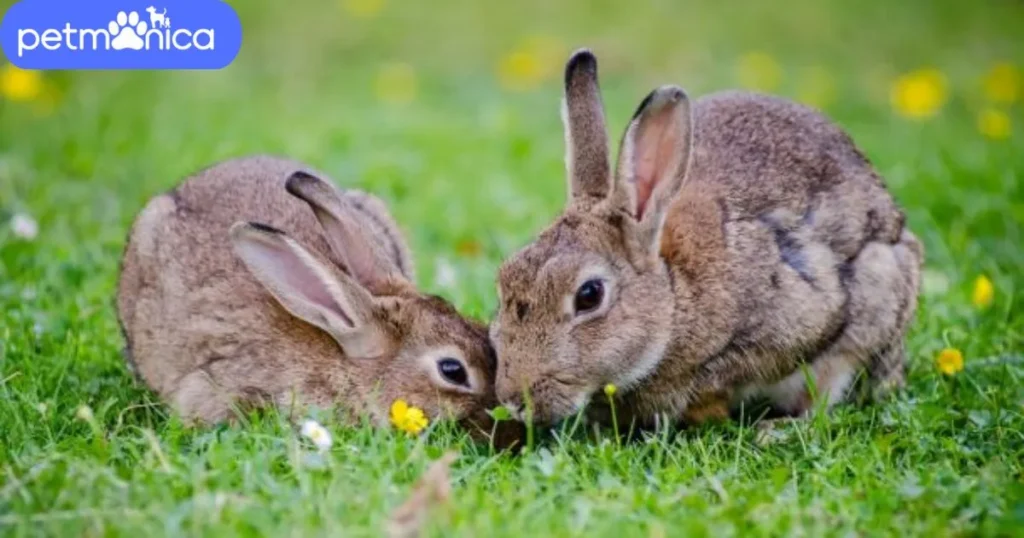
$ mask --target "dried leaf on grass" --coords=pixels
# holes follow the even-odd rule
[[[440,458],[432,463],[416,483],[408,499],[394,511],[387,525],[387,533],[390,538],[413,538],[419,536],[432,508],[446,503],[450,497],[451,487],[449,474],[450,466],[458,456],[455,452],[447,452]]]
[[[756,425],[755,443],[760,446],[767,446],[778,443],[787,441],[791,436],[792,432],[792,428],[788,427],[794,423],[794,419],[784,418],[760,420]]]

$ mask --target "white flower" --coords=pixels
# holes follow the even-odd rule
[[[302,423],[300,434],[309,439],[317,447],[320,452],[325,452],[330,449],[333,442],[331,435],[328,430],[314,420],[307,420]]]
[[[83,404],[78,407],[76,411],[76,417],[81,420],[87,422],[91,423],[94,419],[94,415],[92,409],[87,405]]]
[[[15,214],[11,220],[10,225],[15,236],[24,240],[31,240],[35,239],[38,233],[38,224],[31,216],[23,213]]]
[[[444,258],[438,258],[435,265],[435,281],[437,286],[444,288],[453,288],[457,283],[457,271],[450,261]]]

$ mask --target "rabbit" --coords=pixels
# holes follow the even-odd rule
[[[453,417],[486,430],[491,426],[485,410],[496,405],[494,390],[495,359],[484,325],[463,318],[446,300],[419,292],[413,284],[413,264],[406,242],[384,204],[377,197],[354,190],[338,190],[321,174],[300,163],[268,156],[255,156],[222,162],[194,175],[169,192],[152,198],[136,218],[125,249],[115,301],[129,359],[139,377],[188,421],[209,424],[234,419],[236,410],[275,405],[288,412],[308,404],[326,408],[339,404],[349,422],[366,417],[379,426],[387,426],[389,405],[400,398],[422,409],[428,418]]]
[[[612,172],[595,56],[585,48],[573,54],[566,65],[563,114],[570,199],[562,214],[532,242],[503,262],[498,275],[498,310],[489,330],[498,358],[496,392],[503,405],[538,424],[554,424],[588,406],[593,416],[608,419],[608,397],[593,397],[608,384],[615,385],[617,418],[647,427],[665,420],[684,425],[727,417],[763,401],[773,417],[796,417],[849,400],[855,392],[881,396],[904,385],[904,336],[915,312],[923,250],[878,174],[845,132],[814,110],[778,97],[735,91],[716,93],[691,102],[684,90],[675,86],[658,87],[641,102],[622,136],[617,166]]]

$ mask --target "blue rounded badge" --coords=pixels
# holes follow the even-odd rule
[[[242,40],[241,22],[231,5],[218,0],[164,0],[157,2],[126,0],[22,0],[8,9],[0,26],[0,42],[7,59],[18,68],[43,70],[52,69],[80,70],[89,69],[220,69],[230,64],[240,51]]]

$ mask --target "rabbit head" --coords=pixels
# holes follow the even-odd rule
[[[692,140],[692,124],[689,99],[682,89],[670,85],[656,89],[642,101],[622,137],[617,168],[612,172],[595,57],[586,49],[576,52],[567,63],[562,113],[565,131],[569,201],[562,215],[532,243],[505,261],[498,276],[499,310],[490,332],[499,362],[496,386],[498,398],[510,409],[530,408],[533,422],[551,423],[579,411],[596,391],[610,383],[625,389],[651,374],[660,360],[671,336],[674,301],[669,273],[660,255],[661,229],[670,203],[681,187],[689,163]]]
[[[333,264],[279,230],[254,222],[237,222],[230,231],[233,248],[250,273],[289,314],[327,334],[338,346],[327,345],[333,356],[309,359],[325,365],[324,383],[329,383],[328,370],[343,362],[346,375],[339,377],[350,386],[332,387],[331,392],[344,392],[344,399],[365,399],[369,413],[380,423],[387,423],[389,405],[400,399],[423,410],[429,418],[456,418],[488,429],[486,410],[497,404],[493,393],[495,357],[483,325],[463,318],[446,300],[419,292],[400,267],[402,256],[388,252],[366,230],[359,211],[329,183],[300,171],[287,179],[287,191],[309,204],[332,250],[344,266]]]

